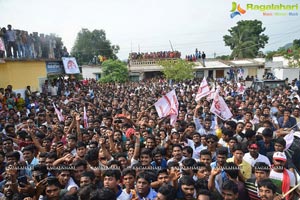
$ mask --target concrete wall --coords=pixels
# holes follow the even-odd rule
[[[102,72],[101,68],[99,67],[83,66],[82,67],[82,75],[84,79],[88,78],[87,79],[91,78],[96,79],[96,74],[101,74]]]
[[[289,79],[289,83],[290,82],[295,79],[297,78],[299,81],[299,77],[300,69],[298,68],[277,68],[273,69],[273,72],[275,76],[276,77],[283,80],[287,78]]]
[[[47,77],[46,66],[46,65],[45,61],[10,61],[8,60],[4,63],[0,64],[0,87],[4,87],[5,89],[8,84],[13,85],[13,90],[23,91],[28,85],[31,86],[31,91],[35,91],[39,90],[40,85],[39,84],[39,79]]]

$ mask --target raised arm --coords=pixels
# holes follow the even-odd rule
[[[35,132],[37,130],[33,129],[27,129],[27,131],[30,135],[32,139],[34,145],[37,147],[38,151],[42,153],[47,152],[45,148],[43,147],[42,146],[39,141],[40,140],[36,139]]]
[[[116,152],[115,148],[115,144],[113,138],[113,131],[111,130],[106,130],[106,134],[107,134],[109,140],[109,144],[110,150],[112,153]]]
[[[80,123],[81,119],[79,114],[77,114],[76,117],[76,125],[77,139],[78,141],[82,141],[82,135],[80,127]]]
[[[138,132],[135,132],[135,147],[133,157],[134,160],[138,160],[140,151],[140,132],[136,131]]]
[[[112,157],[108,150],[106,148],[105,143],[105,139],[106,138],[102,137],[99,139],[99,143],[101,147],[103,153],[107,160],[111,160]]]

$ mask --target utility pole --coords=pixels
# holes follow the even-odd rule
[[[170,45],[173,52],[174,52],[174,51],[171,41],[169,40]]]

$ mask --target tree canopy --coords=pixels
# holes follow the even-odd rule
[[[223,40],[224,40],[226,46],[229,46],[232,51],[231,56],[233,58],[253,58],[257,56],[259,52],[259,49],[264,48],[265,46],[268,42],[269,37],[262,33],[265,31],[265,27],[262,27],[262,22],[257,20],[245,20],[237,22],[237,26],[235,26],[228,30],[230,34],[231,35],[227,35],[223,36]]]
[[[288,59],[289,66],[292,67],[300,67],[300,39],[295,39],[293,42],[293,43],[292,47],[288,49],[288,50],[283,53],[285,54],[283,54],[286,59]]]
[[[274,57],[278,56],[282,56],[288,60],[288,65],[291,67],[300,67],[300,39],[295,39],[293,42],[288,44],[283,47],[281,47],[276,51],[271,51],[267,53],[266,58],[266,59],[271,61],[273,58]]]
[[[167,60],[159,62],[160,65],[163,66],[163,72],[166,78],[170,80],[180,81],[188,79],[192,79],[194,76],[193,71],[194,73],[193,65],[194,67],[194,63],[190,62],[180,59],[176,60]]]
[[[114,60],[110,59],[111,60],[107,60],[102,63],[102,76],[100,80],[100,82],[104,83],[113,82],[126,82],[128,79],[128,71],[127,67],[125,63],[118,60]]]
[[[77,37],[73,48],[72,49],[71,54],[77,58],[78,63],[82,64],[86,64],[90,62],[94,58],[98,58],[100,55],[107,58],[108,59],[115,59],[117,58],[116,54],[118,53],[119,47],[118,45],[111,45],[111,42],[106,38],[106,34],[104,30],[96,30],[90,31],[87,29],[83,28],[77,35]]]

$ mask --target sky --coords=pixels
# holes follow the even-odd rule
[[[284,45],[291,42],[295,39],[300,39],[300,10],[292,11],[277,11],[283,13],[295,12],[298,16],[263,16],[263,12],[259,11],[247,10],[245,14],[230,18],[233,0],[84,0],[0,0],[0,27],[7,26],[7,24],[12,24],[13,28],[23,30],[30,32],[37,32],[47,34],[54,33],[62,38],[64,44],[70,52],[74,44],[77,34],[82,28],[86,28],[91,31],[95,29],[101,29],[105,30],[107,39],[112,43],[120,46],[120,50],[117,56],[122,60],[127,59],[130,52],[137,52],[168,51],[173,49],[181,52],[183,57],[188,54],[193,54],[196,48],[206,53],[207,57],[211,57],[230,54],[231,50],[225,46],[223,39],[224,35],[229,34],[228,30],[241,20],[261,20],[266,28],[265,34],[269,36],[269,42],[263,51],[275,50]],[[300,0],[234,0],[245,9],[247,4],[300,4]],[[275,11],[267,11],[274,15]]]

